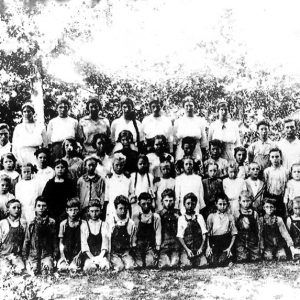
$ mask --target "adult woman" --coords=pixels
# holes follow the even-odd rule
[[[177,147],[175,157],[177,161],[183,157],[183,150],[181,146],[182,139],[188,136],[195,138],[197,142],[195,150],[193,155],[195,159],[200,160],[202,159],[202,155],[205,155],[206,150],[208,146],[207,138],[205,130],[205,120],[200,117],[194,115],[195,106],[194,97],[188,96],[183,99],[183,106],[185,110],[185,115],[174,121],[174,146]]]
[[[38,147],[46,144],[46,134],[44,124],[39,124],[35,122],[34,117],[35,110],[31,103],[27,102],[22,107],[22,115],[23,119],[21,123],[16,126],[13,135],[12,144],[13,148],[13,152],[17,159],[20,164],[29,163],[36,163],[36,158],[34,154]]]
[[[86,110],[88,111],[88,115],[82,118],[79,122],[81,139],[83,140],[84,154],[89,155],[93,154],[97,151],[93,147],[92,143],[94,135],[98,133],[105,133],[109,138],[110,134],[110,125],[108,119],[103,117],[99,116],[99,112],[101,108],[98,98],[91,98],[86,104]]]
[[[212,123],[209,128],[209,132],[208,137],[209,141],[216,139],[220,140],[224,145],[222,157],[228,160],[234,159],[234,148],[240,145],[240,138],[238,126],[237,124],[228,118],[228,109],[226,100],[220,100],[217,107],[218,109],[218,119]]]

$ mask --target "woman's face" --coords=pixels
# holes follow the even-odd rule
[[[66,153],[71,153],[75,150],[74,149],[72,142],[71,142],[67,140],[65,141],[65,145],[64,145]]]
[[[89,113],[94,115],[98,115],[99,111],[99,105],[97,103],[93,102],[91,102],[88,107]]]
[[[192,101],[188,101],[184,104],[184,108],[187,114],[189,115],[193,115],[195,106],[194,107],[194,103]]]
[[[222,106],[221,108],[220,106],[219,113],[219,117],[220,119],[224,119],[226,118],[228,114],[228,110],[226,106]]]
[[[32,122],[33,120],[33,116],[34,112],[33,111],[30,107],[27,106],[26,105],[22,111],[23,118],[28,121]]]

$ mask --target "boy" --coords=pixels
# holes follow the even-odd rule
[[[234,220],[232,214],[228,213],[229,203],[228,197],[224,194],[219,194],[216,201],[217,212],[213,213],[208,216],[207,222],[208,238],[207,249],[206,253],[212,266],[224,266],[228,265],[231,261],[232,253],[232,248],[234,244],[237,233]]]
[[[238,232],[236,240],[236,256],[237,262],[253,261],[257,261],[260,259],[259,246],[259,231],[258,222],[259,218],[257,212],[253,210],[252,206],[253,200],[252,194],[248,191],[242,191],[239,198],[240,208],[238,215],[234,217],[236,217],[236,225]]]
[[[279,261],[286,260],[287,256],[286,255],[285,246],[287,245],[290,249],[293,255],[294,251],[294,245],[292,240],[281,217],[275,216],[276,206],[276,200],[269,198],[265,198],[263,207],[265,214],[264,216],[260,218],[260,226],[261,230],[260,235],[260,248],[262,252],[264,260],[273,260],[275,256]]]
[[[58,233],[59,243],[60,259],[57,265],[57,270],[63,272],[68,270],[78,270],[81,266],[81,260],[82,256],[81,251],[80,228],[82,222],[79,217],[80,208],[80,204],[79,199],[75,198],[71,198],[67,203],[66,208],[66,212],[68,217],[60,223],[59,234]]]
[[[11,266],[16,274],[20,274],[26,268],[22,259],[22,248],[25,235],[26,223],[20,220],[21,212],[21,205],[19,200],[15,199],[11,199],[6,204],[8,212],[8,217],[5,219],[0,221],[0,260],[1,270],[4,276]]]
[[[23,252],[24,250],[24,257],[27,261],[26,265],[28,272],[35,275],[41,272],[44,274],[53,273],[54,263],[53,265],[53,260],[57,253],[57,249],[56,226],[54,219],[48,217],[47,204],[45,198],[41,196],[36,198],[35,207],[35,218],[29,224],[26,231]]]
[[[156,265],[157,253],[160,249],[161,245],[161,220],[159,214],[151,212],[152,204],[152,196],[148,193],[144,192],[139,195],[138,199],[138,203],[142,211],[137,215],[134,218],[137,230],[137,239],[136,258],[136,262],[138,267],[155,267]]]
[[[175,193],[173,189],[165,189],[161,195],[161,200],[164,208],[157,213],[160,215],[161,220],[162,232],[162,241],[159,259],[158,266],[159,268],[176,267],[179,265],[179,254],[180,246],[177,238],[176,237],[177,232],[178,218],[180,214],[179,210],[175,209]]]
[[[11,180],[9,176],[5,175],[1,175],[0,178],[0,220],[5,218],[6,214],[6,205],[8,201],[15,198],[14,195],[9,192],[11,185]]]
[[[97,270],[98,269],[109,269],[109,262],[107,258],[108,248],[108,227],[106,222],[104,222],[100,219],[101,213],[101,204],[99,199],[91,199],[88,206],[88,219],[86,222],[82,222],[81,227],[81,250],[84,255],[84,265],[83,270],[86,274]]]
[[[196,205],[198,200],[195,194],[189,193],[184,196],[183,200],[185,209],[185,213],[178,218],[178,226],[177,237],[182,246],[184,250],[181,254],[180,258],[181,266],[184,267],[202,267],[208,264],[204,253],[204,247],[206,240],[207,231],[203,217],[199,214],[195,212]]]
[[[136,245],[136,229],[134,221],[128,218],[129,201],[127,197],[120,195],[115,198],[114,202],[115,210],[115,215],[110,216],[109,225],[110,249],[110,261],[114,270],[116,271],[120,271],[124,269],[129,270],[135,268],[135,262],[131,254],[132,250]]]

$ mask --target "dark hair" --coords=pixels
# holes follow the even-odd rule
[[[193,157],[189,155],[185,155],[184,157],[183,155],[182,161],[185,162],[183,161],[189,159],[193,161],[194,164],[195,162],[195,161]]]
[[[193,193],[189,193],[185,195],[183,199],[183,203],[185,206],[186,201],[189,199],[191,199],[192,202],[197,203],[198,199],[196,195]]]
[[[268,197],[267,197],[263,199],[263,203],[265,204],[268,203],[266,204],[270,204],[273,205],[276,209],[276,203],[277,203],[276,199]]]
[[[167,137],[166,139],[165,135],[156,135],[154,138],[154,142],[155,144],[155,140],[160,140],[161,139],[164,145],[164,149],[167,145]]]
[[[192,102],[196,108],[196,103],[194,97],[190,96],[187,96],[183,98],[182,102],[183,108],[184,106],[187,102]]]
[[[104,146],[104,150],[107,155],[107,153],[111,144],[110,138],[105,134],[103,133],[98,133],[94,135],[92,141],[92,147],[95,149],[97,149],[97,145],[96,145],[98,140],[100,139]]]
[[[168,188],[164,190],[161,194],[161,198],[162,200],[166,197],[170,197],[174,198],[175,201],[175,193],[173,189]]]
[[[99,108],[100,111],[102,107],[101,108],[101,104],[98,98],[92,97],[94,98],[90,98],[86,103],[86,110],[89,111],[89,105],[93,103],[93,104],[97,104]]]
[[[243,152],[243,160],[246,160],[247,156],[247,151],[244,147],[240,146],[236,147],[234,149],[234,158],[239,151]]]
[[[16,203],[22,204],[21,203],[18,199],[13,198],[13,199],[8,200],[6,204],[6,208],[8,209],[9,208],[11,204]]]
[[[25,167],[30,167],[31,168],[31,172],[34,173],[38,172],[37,171],[36,167],[32,164],[30,163],[25,163],[21,165],[21,169]]]
[[[0,126],[0,130],[6,129],[9,133],[10,130],[9,126],[5,123],[1,123]]]
[[[270,125],[269,122],[266,120],[262,120],[258,122],[257,125],[257,130],[258,130],[260,126],[267,126],[269,129]]]
[[[64,98],[60,98],[60,100],[59,98],[56,104],[56,109],[59,105],[64,104],[65,104],[69,107],[67,108],[70,108],[70,101],[69,103],[68,99]]]
[[[72,150],[71,155],[72,159],[74,157],[79,157],[78,149],[78,145],[76,140],[73,138],[67,138],[63,141],[62,146],[62,153],[64,157],[66,154],[65,145],[67,141],[70,142],[73,148],[73,152]]]
[[[124,205],[128,210],[129,206],[129,202],[128,198],[123,195],[120,195],[116,197],[114,201],[114,205],[116,209],[117,208],[119,204],[120,204]]]
[[[3,164],[4,159],[7,158],[13,161],[14,163],[15,164],[17,160],[16,160],[15,156],[11,153],[6,153],[2,155],[1,158],[1,164]]]
[[[134,108],[134,104],[132,100],[128,97],[126,96],[127,97],[123,97],[125,96],[121,97],[120,104],[121,107],[125,104],[129,106],[133,109]]]
[[[269,152],[269,156],[272,152],[279,152],[282,159],[282,153],[281,149],[280,149],[276,147],[272,148],[271,148]]]
[[[219,193],[217,194],[215,200],[216,198],[215,203],[219,203],[217,202],[221,199],[222,200],[224,200],[228,203],[229,203],[229,199],[225,193],[223,192],[221,193]]]
[[[296,122],[294,119],[290,118],[286,118],[285,120],[284,118],[284,124],[292,122],[294,122],[295,124],[296,127]]]
[[[54,170],[56,166],[60,164],[62,164],[64,166],[65,170],[65,176],[68,172],[68,163],[63,159],[57,158],[56,160],[55,158],[54,164],[53,168],[54,166]]]
[[[222,149],[223,145],[222,147],[222,143],[221,141],[217,139],[214,139],[210,141],[209,143],[209,147],[210,149],[212,145],[213,146],[220,148],[218,149]]]
[[[195,148],[196,146],[196,139],[192,137],[188,136],[186,137],[184,137],[181,142],[181,146],[182,150],[184,146],[186,144],[188,144]]]
[[[67,208],[72,208],[76,207],[80,209],[80,202],[78,197],[74,197],[70,199],[69,199],[66,204],[66,208],[69,209]]]
[[[46,154],[48,160],[50,156],[50,154],[49,149],[44,147],[40,147],[42,148],[38,148],[34,153],[35,156],[38,157],[38,155],[42,153]]]
[[[137,165],[140,159],[141,161],[141,159],[145,161],[147,163],[148,167],[146,171],[147,172],[149,172],[149,161],[148,157],[144,154],[139,154],[137,160]]]
[[[35,208],[37,204],[37,202],[43,202],[47,204],[46,198],[42,196],[38,196],[35,200]]]
[[[92,198],[89,202],[88,205],[89,209],[91,207],[97,207],[102,208],[100,200],[96,198]]]
[[[152,196],[148,193],[146,192],[142,192],[138,197],[138,201],[140,202],[142,200],[152,200]]]
[[[7,175],[4,174],[0,176],[0,181],[4,181],[8,183],[9,187],[10,190],[12,182],[12,181],[10,177]]]
[[[151,107],[152,103],[157,103],[161,108],[162,104],[162,103],[159,99],[153,98],[149,101],[149,107]]]
[[[118,137],[117,142],[121,142],[121,139],[124,137],[128,138],[130,141],[128,142],[132,143],[133,141],[133,134],[128,130],[123,130],[119,133]]]

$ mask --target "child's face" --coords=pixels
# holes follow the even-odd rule
[[[101,211],[100,207],[94,206],[90,207],[89,208],[89,216],[91,220],[95,220],[94,221],[99,219],[100,217]]]
[[[61,118],[67,117],[69,108],[67,104],[63,103],[62,103],[58,105],[57,110],[59,117],[63,117]]]
[[[47,155],[44,153],[40,153],[37,157],[37,158],[40,168],[45,168],[47,165]]]
[[[183,145],[183,150],[185,155],[192,155],[194,151],[194,149],[193,145],[186,143],[184,144]]]
[[[93,103],[93,102],[89,104],[88,109],[91,114],[93,114],[97,115],[99,112],[99,107],[97,103]]]
[[[120,162],[116,161],[113,163],[113,169],[115,173],[119,175],[123,173],[124,166],[124,162]]]
[[[236,160],[238,164],[241,164],[245,161],[244,156],[244,152],[242,151],[238,151],[235,156]]]
[[[195,210],[196,206],[196,201],[191,201],[193,200],[189,198],[187,199],[186,200],[184,204],[185,210],[186,208],[186,213],[189,214],[193,214]]]
[[[9,189],[9,183],[7,181],[3,180],[0,181],[1,194],[4,194],[8,193]]]
[[[295,180],[299,181],[300,179],[300,166],[294,166],[292,170],[292,178]]]
[[[281,162],[281,156],[279,151],[275,151],[270,153],[270,159],[269,157],[272,166],[277,167],[279,167]]]
[[[184,169],[184,172],[187,174],[192,174],[193,172],[193,160],[189,159],[184,159],[183,165]]]
[[[11,171],[12,171],[14,167],[14,163],[13,160],[12,160],[8,158],[4,158],[3,162],[3,166],[4,170]]]
[[[216,165],[209,165],[208,167],[208,171],[207,171],[209,178],[215,178],[217,176],[218,168]]]
[[[164,197],[162,201],[163,203],[163,207],[168,210],[170,210],[174,209],[175,203],[175,199],[173,197],[167,196],[165,197]]]
[[[156,153],[161,153],[163,150],[163,143],[162,139],[156,139],[154,143],[154,149]]]
[[[74,220],[78,219],[79,213],[79,208],[77,207],[69,207],[71,208],[67,208],[66,211],[69,219]]]
[[[42,201],[37,201],[35,208],[35,211],[37,216],[41,216],[42,217],[46,215],[47,209],[47,203]]]
[[[265,213],[268,215],[273,215],[275,211],[275,208],[273,204],[269,203],[265,203],[263,208],[264,208]]]
[[[217,203],[216,204],[217,210],[222,213],[226,212],[227,208],[228,208],[228,204],[226,200],[222,199],[218,199]]]
[[[156,115],[158,115],[160,112],[160,108],[161,110],[159,103],[155,102],[152,102],[150,107],[151,111]]]
[[[141,199],[139,203],[140,206],[142,210],[142,212],[146,214],[150,212],[151,208],[152,200],[150,199]]]
[[[66,169],[63,164],[59,164],[55,166],[55,172],[56,176],[60,178],[64,176],[66,171]]]
[[[211,157],[214,159],[218,159],[220,156],[220,152],[221,152],[219,147],[212,145],[211,144],[210,151]]]
[[[169,162],[165,162],[161,164],[160,169],[163,177],[166,178],[169,176],[170,176],[171,170],[171,166]]]
[[[237,170],[234,168],[228,168],[228,175],[230,179],[235,179],[237,175]]]
[[[22,167],[21,173],[22,177],[22,179],[26,180],[30,180],[31,178],[32,172],[31,167],[29,167],[25,166],[27,167]]]
[[[125,219],[127,216],[127,207],[123,204],[118,204],[118,206],[116,208],[116,212],[117,216],[121,219]]]
[[[251,199],[248,197],[242,196],[239,201],[240,203],[241,208],[246,210],[250,208],[252,203]]]
[[[96,149],[98,153],[103,153],[105,148],[104,145],[103,140],[99,138],[98,140],[97,138],[96,145]]]
[[[1,146],[5,146],[8,142],[9,138],[9,134],[7,130],[6,129],[2,129],[1,131],[0,129],[0,144]]]
[[[137,167],[140,173],[146,173],[148,167],[148,163],[142,158],[143,159],[139,159],[137,165]]]
[[[86,163],[86,170],[89,175],[93,175],[95,174],[96,166],[97,168],[97,163],[96,161],[91,159],[92,160],[87,160]]]
[[[294,216],[295,214],[298,218],[300,215],[300,204],[296,203],[298,204],[294,204],[293,206],[293,210]]]
[[[17,202],[14,202],[9,205],[8,210],[9,215],[15,218],[19,218],[21,215],[21,204]]]
[[[266,140],[268,136],[268,128],[269,130],[268,126],[264,125],[260,125],[258,129],[258,131],[259,135],[262,140]]]
[[[123,136],[120,141],[124,149],[125,148],[129,148],[130,144],[130,139],[127,137]]]
[[[260,168],[257,164],[251,164],[249,170],[251,180],[252,179],[257,179],[259,174]]]
[[[71,142],[67,140],[66,140],[64,145],[65,147],[65,152],[68,153],[72,153],[74,149],[74,148]]]

